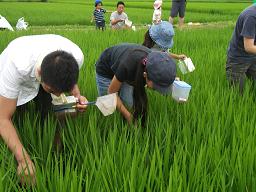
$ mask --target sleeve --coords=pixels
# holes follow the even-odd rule
[[[247,38],[255,39],[256,29],[255,30],[256,26],[256,18],[252,16],[248,16],[250,17],[247,17],[244,21],[243,27],[241,32],[240,35]]]
[[[79,68],[80,70],[84,62],[84,55],[81,50],[79,50],[76,55],[77,55],[76,58],[77,62],[79,66]]]
[[[110,21],[116,20],[115,19],[115,17],[114,12],[113,12],[110,17]]]
[[[146,56],[146,53],[141,50],[132,49],[134,50],[129,50],[127,54],[119,59],[117,62],[119,62],[119,64],[116,70],[115,75],[117,79],[121,82],[124,82],[131,79],[131,77],[135,75],[135,71],[137,71],[137,67],[145,56]]]
[[[69,46],[71,47],[67,50],[63,49],[63,50],[68,52],[71,53],[76,60],[78,64],[80,70],[84,62],[84,55],[80,47],[72,42],[71,42],[73,44],[69,45],[71,44],[64,45],[67,47]]]
[[[128,72],[127,65],[128,67],[128,65],[131,61],[130,55],[129,53],[127,54],[122,56],[115,61],[114,62],[111,68],[115,75],[117,79],[121,82],[125,82],[127,80]]]
[[[125,12],[125,20],[128,19],[128,16]]]
[[[20,73],[17,70],[14,65],[11,61],[7,61],[10,62],[5,64],[6,67],[1,71],[0,78],[0,95],[9,99],[17,99],[19,95],[20,90],[20,86],[22,82],[22,77]]]
[[[152,19],[153,21],[156,20],[155,14],[155,10],[154,10]]]
[[[123,64],[125,63],[120,63],[120,64],[115,73],[116,78],[121,82],[125,82],[127,79],[127,70],[125,65]]]

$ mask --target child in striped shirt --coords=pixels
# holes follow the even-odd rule
[[[103,5],[101,1],[95,1],[95,10],[93,12],[93,17],[91,23],[94,20],[95,21],[96,29],[100,29],[104,30],[105,28],[105,22],[104,15],[107,11],[106,10],[102,8],[102,4]]]

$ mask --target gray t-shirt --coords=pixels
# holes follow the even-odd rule
[[[256,37],[256,5],[252,5],[244,10],[240,15],[237,21],[228,49],[227,53],[229,58],[232,60],[246,62],[253,63],[251,62],[256,62],[256,55],[246,52],[244,46],[244,37],[254,39],[254,45],[256,41],[255,35]]]
[[[123,12],[120,14],[116,11],[112,13],[110,17],[110,21],[117,20],[117,19],[121,19],[124,21],[120,22],[116,23],[118,24],[112,25],[111,23],[112,28],[119,29],[123,28],[125,27],[125,23],[124,20],[128,19],[128,18],[127,14]]]

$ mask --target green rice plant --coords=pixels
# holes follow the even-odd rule
[[[146,127],[126,125],[118,111],[109,117],[103,117],[96,107],[88,107],[87,111],[74,119],[68,118],[66,127],[62,130],[63,146],[63,152],[56,153],[52,142],[56,127],[56,120],[51,116],[42,126],[32,104],[22,120],[15,116],[15,125],[24,144],[36,165],[37,185],[31,188],[23,187],[18,184],[15,159],[1,140],[0,145],[0,191],[163,191],[255,191],[255,169],[256,165],[255,154],[256,135],[255,128],[255,91],[252,83],[247,81],[244,96],[239,96],[237,89],[232,89],[228,86],[225,75],[226,51],[234,26],[232,22],[227,25],[217,26],[206,25],[199,28],[175,28],[174,45],[170,52],[183,53],[192,58],[196,70],[190,74],[182,75],[179,70],[177,75],[183,80],[192,85],[192,88],[188,102],[184,104],[177,103],[169,96],[162,96],[153,90],[147,90],[149,101],[149,112]],[[11,32],[7,31],[1,31],[0,52],[14,38],[24,35],[50,33],[63,35],[78,44],[86,57],[79,78],[79,83],[82,94],[86,95],[89,100],[94,100],[97,96],[97,92],[95,80],[95,63],[103,50],[108,47],[123,42],[142,43],[144,34],[147,28],[142,27],[137,31],[97,31],[92,27],[84,28],[80,26],[50,26],[46,28],[37,26],[24,31]]]
[[[32,3],[24,2],[1,2],[1,15],[6,17],[14,27],[19,18],[23,17],[29,22],[30,26],[40,26],[63,25],[95,25],[90,22],[93,10],[94,10],[94,2],[83,2],[79,1],[65,2],[52,1],[51,3],[46,3],[36,2]],[[186,22],[204,22],[231,21],[235,21],[242,10],[251,4],[249,2],[232,4],[228,3],[222,3],[188,2],[186,10]],[[151,24],[152,22],[153,7],[152,2],[141,2],[127,1],[125,11],[128,15],[130,20],[136,25],[144,25]],[[170,13],[171,2],[163,4],[162,20],[168,20]],[[104,6],[107,10],[116,11],[116,1],[104,2]],[[105,18],[108,26],[109,22],[110,13],[106,13]]]

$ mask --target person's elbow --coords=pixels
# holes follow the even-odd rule
[[[253,53],[253,47],[251,45],[245,44],[244,47],[246,52],[249,53]]]
[[[115,24],[115,20],[110,20],[111,25],[114,25]]]
[[[254,39],[252,39],[244,38],[244,48],[247,53],[256,54],[256,46],[254,44]]]

